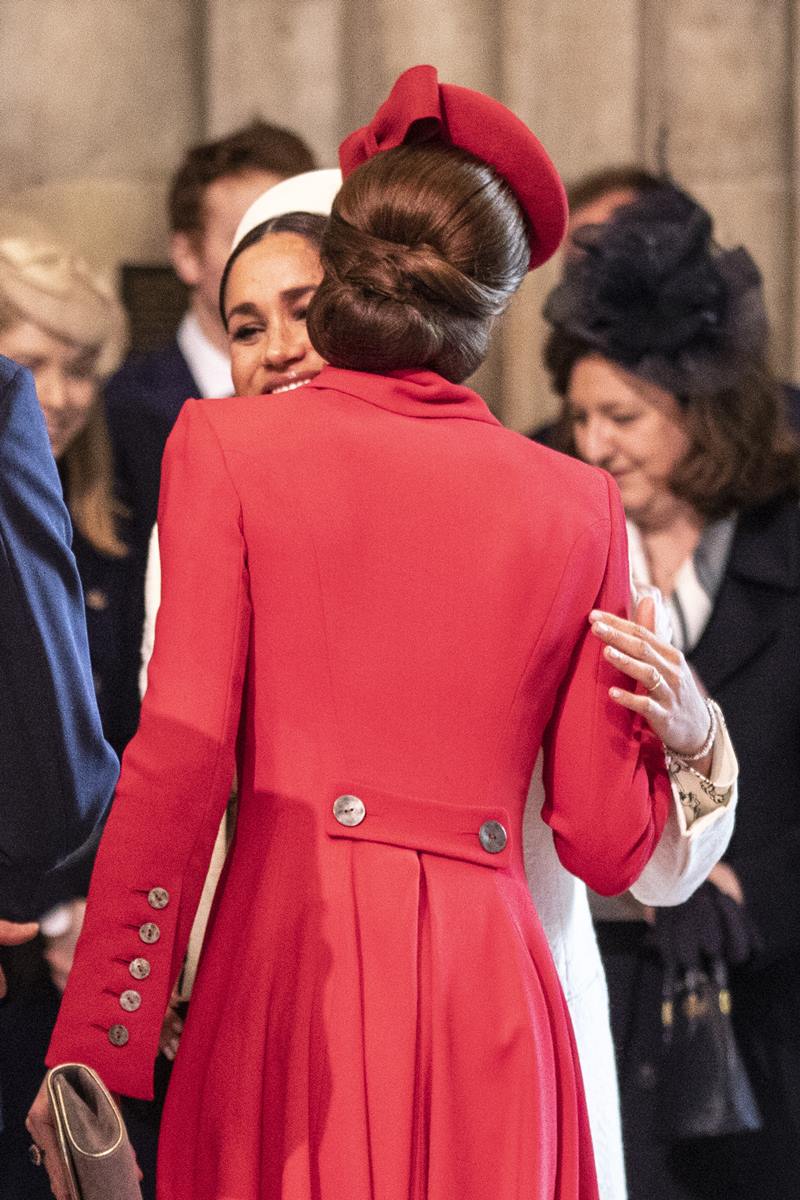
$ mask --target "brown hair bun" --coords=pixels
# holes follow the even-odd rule
[[[486,355],[493,321],[504,311],[528,270],[530,252],[526,222],[510,187],[485,163],[462,150],[436,145],[399,147],[374,156],[347,178],[336,199],[321,249],[325,276],[311,304],[306,322],[315,348],[331,365],[379,373],[402,369],[429,368],[458,383],[472,373]]]

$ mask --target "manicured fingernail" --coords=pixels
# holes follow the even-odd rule
[[[603,614],[600,610],[592,610],[589,615],[589,621],[595,621],[601,618]]]
[[[622,656],[620,651],[613,647],[607,646],[605,649],[605,654],[607,658],[616,660],[621,658]]]
[[[610,630],[609,626],[602,622],[597,622],[594,626],[594,631],[599,634],[604,635],[608,634]]]
[[[609,688],[609,695],[615,699],[619,698],[622,694],[621,689],[614,687]]]

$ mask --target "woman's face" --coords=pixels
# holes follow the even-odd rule
[[[667,484],[672,472],[689,448],[681,406],[673,395],[632,375],[597,354],[578,360],[572,370],[567,393],[567,409],[578,454],[586,461],[607,470],[617,482],[626,512],[635,523],[645,525],[656,522],[677,503]]]
[[[301,235],[289,232],[269,233],[259,242],[243,251],[235,261],[227,281],[225,301],[233,383],[237,395],[271,394],[294,389],[313,379],[325,364],[311,345],[306,331],[306,312],[323,274],[317,249]]]
[[[38,398],[44,414],[53,455],[58,460],[85,426],[98,394],[97,382],[93,370],[96,354],[95,349],[80,346],[56,336],[27,320],[21,320],[0,331],[0,353],[29,368],[34,376]]]

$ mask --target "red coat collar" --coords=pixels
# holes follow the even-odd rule
[[[415,417],[454,417],[500,424],[477,393],[464,386],[453,384],[434,372],[425,370],[400,370],[381,375],[326,366],[318,376],[305,386],[344,393],[398,414]]]

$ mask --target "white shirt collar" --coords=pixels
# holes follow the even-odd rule
[[[673,643],[685,653],[691,651],[698,643],[710,618],[728,561],[737,518],[732,516],[706,524],[696,551],[686,559],[676,574],[673,595],[665,600],[671,618]],[[651,586],[652,581],[641,534],[633,522],[628,521],[627,525],[632,591],[637,594],[637,585]]]
[[[181,320],[176,336],[179,348],[199,389],[202,398],[212,398],[232,395],[233,389],[229,357],[223,353],[206,337],[195,314],[189,310]]]

